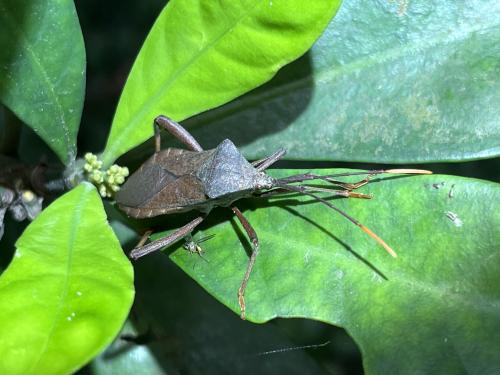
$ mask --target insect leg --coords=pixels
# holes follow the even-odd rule
[[[146,230],[139,241],[135,247],[136,248],[142,247],[148,239],[149,237],[153,232],[153,230]]]
[[[329,202],[322,198],[306,190],[301,189],[300,190],[301,186],[287,185],[282,185],[281,188],[313,197],[318,201],[334,210],[343,216],[357,226],[375,240],[393,257],[397,257],[397,255],[391,247],[386,244],[384,240],[383,240],[368,228],[352,217]]]
[[[230,208],[236,215],[240,222],[244,228],[252,244],[252,253],[248,262],[247,268],[244,277],[240,286],[238,290],[238,300],[241,314],[240,315],[241,319],[245,320],[245,313],[246,307],[244,297],[245,290],[252,270],[256,260],[259,250],[259,241],[256,232],[248,221],[237,207],[234,206]]]
[[[349,190],[336,190],[324,188],[307,186],[300,185],[295,187],[299,188],[301,191],[316,192],[328,193],[334,196],[349,198],[356,198],[369,199],[373,198],[372,195],[360,193],[353,192]],[[289,194],[292,192],[286,189],[280,188],[275,188],[275,189],[268,191],[260,193],[255,193],[253,196],[257,198],[267,198],[276,195],[285,194]]]
[[[154,241],[146,245],[139,247],[134,248],[129,255],[131,259],[135,260],[141,257],[150,253],[161,249],[161,248],[169,246],[174,243],[186,236],[189,233],[198,225],[205,219],[201,216],[196,218],[192,221],[167,236],[160,239]]]
[[[182,143],[189,149],[193,151],[203,151],[203,149],[191,134],[183,127],[178,123],[167,117],[162,115],[161,115],[154,119],[155,141],[155,151],[159,152],[161,148],[160,126],[166,130]]]

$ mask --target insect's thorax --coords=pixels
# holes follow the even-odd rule
[[[250,193],[256,190],[272,188],[273,179],[264,173],[259,171],[249,163],[237,149],[231,141],[226,139],[217,148],[213,150],[213,154],[202,164],[196,173],[196,177],[202,182],[206,195],[212,199],[235,195],[241,198]]]

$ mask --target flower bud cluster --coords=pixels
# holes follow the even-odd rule
[[[103,198],[107,197],[111,197],[120,189],[120,185],[124,183],[125,179],[129,174],[129,171],[127,167],[121,167],[117,165],[112,165],[109,169],[105,170],[102,169],[103,162],[99,160],[97,156],[91,153],[86,153],[84,157],[85,161],[84,170],[89,181],[95,185],[98,189],[100,194]]]

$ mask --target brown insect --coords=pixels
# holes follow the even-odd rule
[[[247,161],[230,140],[224,140],[214,149],[205,151],[193,137],[179,124],[163,115],[154,119],[155,141],[155,152],[126,182],[116,196],[117,205],[128,215],[135,218],[147,218],[165,214],[185,212],[195,210],[200,211],[200,216],[165,237],[137,247],[129,254],[133,260],[152,252],[168,246],[187,236],[201,223],[212,208],[217,206],[230,207],[242,225],[250,239],[253,249],[242,281],[238,291],[238,299],[242,319],[245,319],[245,307],[244,293],[259,250],[259,242],[256,232],[238,208],[234,205],[235,201],[245,197],[261,197],[292,192],[307,195],[336,211],[356,225],[383,246],[394,258],[397,254],[378,236],[362,224],[315,193],[319,192],[341,197],[370,198],[372,196],[352,191],[368,183],[373,175],[389,173],[427,174],[432,172],[423,170],[409,169],[396,169],[337,174],[324,176],[307,173],[276,179],[264,173],[267,168],[284,156],[285,150],[281,149],[266,158],[251,163]],[[173,148],[160,149],[160,126],[167,130],[186,146],[189,150]],[[313,180],[321,180],[332,184],[342,190],[293,184]],[[334,178],[353,175],[366,175],[365,179],[353,184],[338,181]]]

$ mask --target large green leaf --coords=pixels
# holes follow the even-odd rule
[[[274,374],[325,374],[306,351],[296,350],[278,355],[260,355],[262,352],[297,346],[275,324],[255,325],[244,322],[200,288],[162,254],[156,254],[145,258],[135,264],[137,295],[132,314],[133,324],[127,324],[117,340],[92,362],[92,374],[163,374],[167,373],[204,374],[249,374],[250,369],[257,374],[269,374],[271,369]],[[303,342],[307,342],[306,338],[302,337]]]
[[[63,162],[70,163],[76,156],[76,138],[83,105],[85,82],[85,53],[83,39],[73,1],[69,0],[0,0],[0,67],[2,71],[0,75],[0,100],[37,133],[50,146]]]
[[[339,6],[341,0],[319,0],[311,3],[300,0],[277,1],[267,0],[229,0],[225,1],[195,0],[191,1],[171,0],[158,18],[144,44],[130,74],[119,102],[106,148],[103,157],[105,164],[109,164],[119,156],[152,136],[153,132],[152,120],[160,114],[165,114],[179,121],[205,110],[221,105],[270,79],[279,68],[303,54],[321,33]]]
[[[93,186],[87,183],[83,183],[51,204],[26,230],[16,244],[17,248],[13,261],[0,278],[0,374],[57,374],[75,371],[110,343],[121,327],[129,311],[134,295],[132,268],[107,222],[100,198]]]
[[[496,0],[385,1],[345,0],[337,15],[306,57],[286,67],[271,82],[225,106],[186,121],[186,125],[203,146],[209,148],[225,137],[236,142],[250,158],[260,158],[282,145],[288,149],[288,157],[293,159],[362,161],[403,163],[478,159],[500,155],[500,43],[500,2]]]
[[[399,257],[394,259],[357,227],[323,205],[308,198],[274,198],[269,202],[253,200],[241,205],[245,215],[253,225],[260,238],[261,249],[246,292],[247,318],[255,322],[263,322],[276,317],[305,317],[345,327],[361,348],[367,373],[496,373],[500,371],[500,342],[496,334],[500,329],[500,185],[489,182],[449,176],[435,175],[380,179],[359,190],[374,195],[372,200],[349,199],[333,201],[336,205],[369,227],[397,251]],[[217,235],[203,244],[205,260],[181,250],[174,252],[171,258],[219,300],[238,313],[237,291],[246,267],[248,243],[242,230],[225,208],[211,214],[206,225],[196,237],[209,233]],[[287,175],[293,171],[279,171],[279,176]]]

